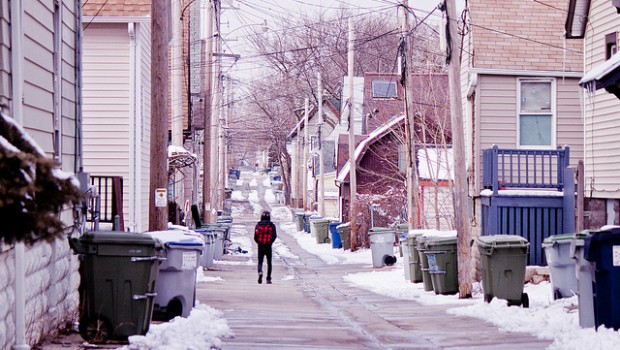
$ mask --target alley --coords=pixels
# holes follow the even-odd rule
[[[370,270],[366,264],[328,264],[301,248],[294,238],[279,229],[279,241],[274,253],[273,285],[257,284],[255,246],[249,247],[249,253],[228,254],[210,270],[203,272],[212,282],[197,284],[197,298],[200,302],[221,310],[235,337],[222,339],[224,349],[483,349],[543,349],[549,345],[549,341],[539,340],[527,334],[501,332],[495,326],[477,319],[449,315],[444,311],[451,307],[447,305],[429,306],[379,295],[347,284],[342,278],[346,274]],[[258,219],[258,208],[245,201],[234,201],[233,241],[250,242],[255,224]],[[240,185],[231,184],[234,190],[240,191],[244,198],[258,195],[260,206],[264,209],[271,209],[264,200],[265,192],[263,185],[266,175],[242,171]],[[247,186],[251,182],[257,186]]]

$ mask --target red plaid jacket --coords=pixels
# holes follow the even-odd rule
[[[254,239],[256,243],[261,244],[272,244],[275,240],[277,236],[275,226],[272,222],[268,221],[261,221],[256,225]]]

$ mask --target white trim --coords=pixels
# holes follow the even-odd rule
[[[87,16],[83,16],[83,23],[91,23],[89,22],[98,23],[146,23],[151,21],[151,17],[147,15],[148,16]]]
[[[476,74],[495,75],[523,76],[532,77],[555,77],[576,78],[580,78],[583,76],[583,72],[573,72],[551,71],[540,71],[518,70],[489,69],[483,68],[470,68],[469,71]]]
[[[556,78],[524,78],[518,77],[516,84],[517,101],[516,106],[516,127],[517,131],[516,136],[516,145],[518,149],[556,149],[556,130],[557,118],[556,114],[557,104]],[[548,146],[544,145],[530,145],[524,146],[520,144],[520,118],[522,114],[520,105],[521,101],[521,83],[524,82],[547,82],[551,83],[551,113],[551,145]],[[542,113],[530,113],[533,114],[544,114]],[[524,114],[528,116],[528,113]]]

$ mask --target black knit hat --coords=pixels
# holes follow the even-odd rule
[[[261,215],[261,221],[269,221],[270,219],[270,215],[269,211],[263,211]]]

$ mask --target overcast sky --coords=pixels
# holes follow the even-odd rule
[[[257,75],[256,59],[251,58],[253,53],[249,45],[245,41],[251,31],[263,31],[268,34],[270,30],[278,29],[281,18],[293,19],[306,17],[321,12],[335,12],[344,7],[352,10],[361,15],[368,14],[381,14],[391,16],[401,16],[398,6],[402,0],[223,0],[222,22],[221,29],[224,40],[223,45],[223,52],[240,54],[241,58],[233,67],[230,59],[223,62],[224,72],[236,78],[249,78]],[[420,18],[424,17],[437,6],[440,0],[409,0],[409,6],[418,12]],[[428,20],[438,20],[440,12],[436,11]]]

